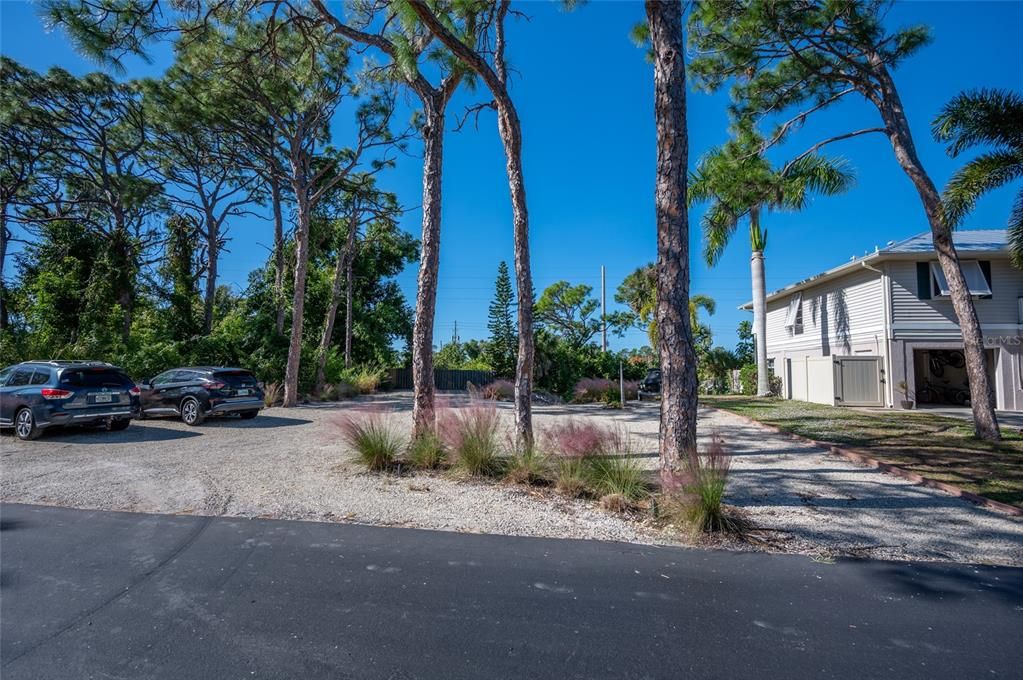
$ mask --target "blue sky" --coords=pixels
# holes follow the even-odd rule
[[[560,12],[557,3],[531,2],[520,5],[532,20],[514,22],[509,31],[509,57],[516,70],[512,91],[522,119],[534,279],[538,291],[560,279],[599,287],[601,264],[607,267],[609,304],[615,287],[631,270],[655,258],[655,231],[652,199],[655,159],[651,68],[628,38],[629,29],[644,18],[641,2],[592,2],[571,13]],[[482,115],[478,126],[449,133],[446,143],[441,270],[435,337],[438,343],[449,340],[456,320],[461,338],[486,337],[486,316],[498,261],[512,261],[511,217],[502,151],[493,116]],[[1021,88],[1023,2],[914,2],[895,4],[887,20],[894,26],[922,23],[932,26],[934,40],[895,73],[922,160],[939,187],[965,159],[951,160],[929,134],[929,122],[944,103],[961,90],[979,87]],[[895,161],[886,139],[878,134],[832,145],[831,152],[847,158],[857,171],[857,185],[845,196],[817,199],[800,214],[771,214],[764,220],[770,234],[767,256],[768,288],[773,289],[831,267],[873,248],[927,230],[919,199]],[[700,258],[699,207],[692,213],[692,291],[710,295],[718,302],[717,314],[708,318],[717,344],[733,347],[737,323],[749,316],[735,308],[750,298],[748,239],[741,230],[716,268],[708,269]],[[78,56],[61,32],[47,33],[28,1],[0,0],[0,52],[40,71],[56,64],[78,74],[97,68]],[[230,225],[231,242],[220,271],[225,283],[243,287],[248,272],[264,261],[271,238],[270,222],[248,217]],[[727,138],[726,96],[689,92],[689,133],[692,161]],[[821,115],[798,134],[778,157],[796,153],[823,136],[878,124],[876,111],[852,99]],[[421,202],[421,165],[415,146],[381,182],[410,207]],[[1004,226],[1013,193],[1009,187],[982,199],[966,228],[996,228]],[[128,61],[131,77],[157,75],[168,63],[170,51],[165,45],[152,48],[153,65]],[[450,104],[450,123],[476,98],[463,92]],[[398,277],[409,300],[415,297],[415,267]],[[632,330],[612,347],[642,345],[646,334]],[[403,218],[402,227],[418,236],[420,213],[412,210]]]

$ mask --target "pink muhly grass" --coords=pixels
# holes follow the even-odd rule
[[[479,394],[482,399],[504,401],[513,399],[514,395],[514,382],[504,379],[498,379],[480,388]]]
[[[497,472],[500,449],[499,439],[500,418],[496,408],[492,402],[474,400],[469,405],[458,408],[447,408],[439,410],[436,417],[437,435],[452,456],[452,463],[474,477]]]

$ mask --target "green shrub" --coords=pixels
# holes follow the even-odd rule
[[[386,375],[386,371],[382,368],[370,366],[346,368],[341,372],[340,379],[352,387],[359,394],[371,394],[376,391]]]
[[[758,372],[756,364],[745,364],[740,370],[740,381],[741,393],[744,395],[755,395],[757,390]]]

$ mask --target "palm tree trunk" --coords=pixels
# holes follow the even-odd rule
[[[766,319],[766,283],[764,254],[762,250],[754,249],[751,255],[751,273],[753,301],[754,331],[757,371],[757,396],[767,396],[771,393],[766,341],[767,334]],[[760,235],[759,218],[759,208],[755,208],[750,211],[751,231]]]
[[[298,198],[296,202],[297,224],[295,235],[295,265],[291,331],[286,365],[283,407],[294,407],[297,403],[300,365],[304,323],[305,286],[307,277],[308,259],[309,224],[310,218],[308,202],[298,189],[301,184],[297,183],[295,193]]]
[[[689,316],[689,279],[688,218],[686,206],[688,147],[686,120],[685,71],[681,4],[677,1],[646,0],[645,8],[649,26],[654,65],[655,100],[654,105],[657,140],[657,164],[655,197],[657,232],[657,274],[656,278],[658,343],[662,375],[662,392],[660,422],[660,467],[662,483],[671,483],[696,456],[697,381],[695,354]]]
[[[270,178],[272,207],[274,216],[274,263],[275,267],[274,282],[274,299],[276,307],[275,328],[277,335],[283,335],[285,315],[284,292],[285,261],[281,189],[279,180],[276,176]]]
[[[420,265],[418,275],[416,310],[412,339],[412,372],[414,393],[413,410],[414,437],[418,437],[433,431],[435,421],[433,357],[433,329],[435,317],[440,244],[444,115],[437,101],[424,97],[426,122],[422,130],[424,149],[423,190],[423,214]]]
[[[879,83],[881,90],[879,109],[897,161],[917,189],[931,229],[933,243],[949,287],[950,296],[962,333],[976,437],[997,442],[1001,438],[994,406],[994,395],[989,376],[981,326],[953,241],[952,232],[942,219],[940,195],[920,162],[900,98],[888,71],[881,66],[879,70]]]

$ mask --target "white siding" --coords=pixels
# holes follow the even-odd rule
[[[844,355],[853,353],[854,346],[875,337],[883,341],[885,312],[880,274],[865,268],[802,291],[803,333],[795,334],[784,326],[791,295],[768,303],[767,324],[767,347],[770,355],[805,349],[818,356]]]
[[[958,334],[958,325],[951,301],[946,298],[922,300],[918,296],[917,263],[912,261],[892,261],[886,265],[891,278],[893,338],[907,337],[928,331],[943,331]],[[1023,295],[1023,273],[1013,268],[1007,260],[991,260],[991,279],[992,295],[990,299],[975,299],[974,303],[982,325],[993,330],[1019,324],[1018,298]]]

